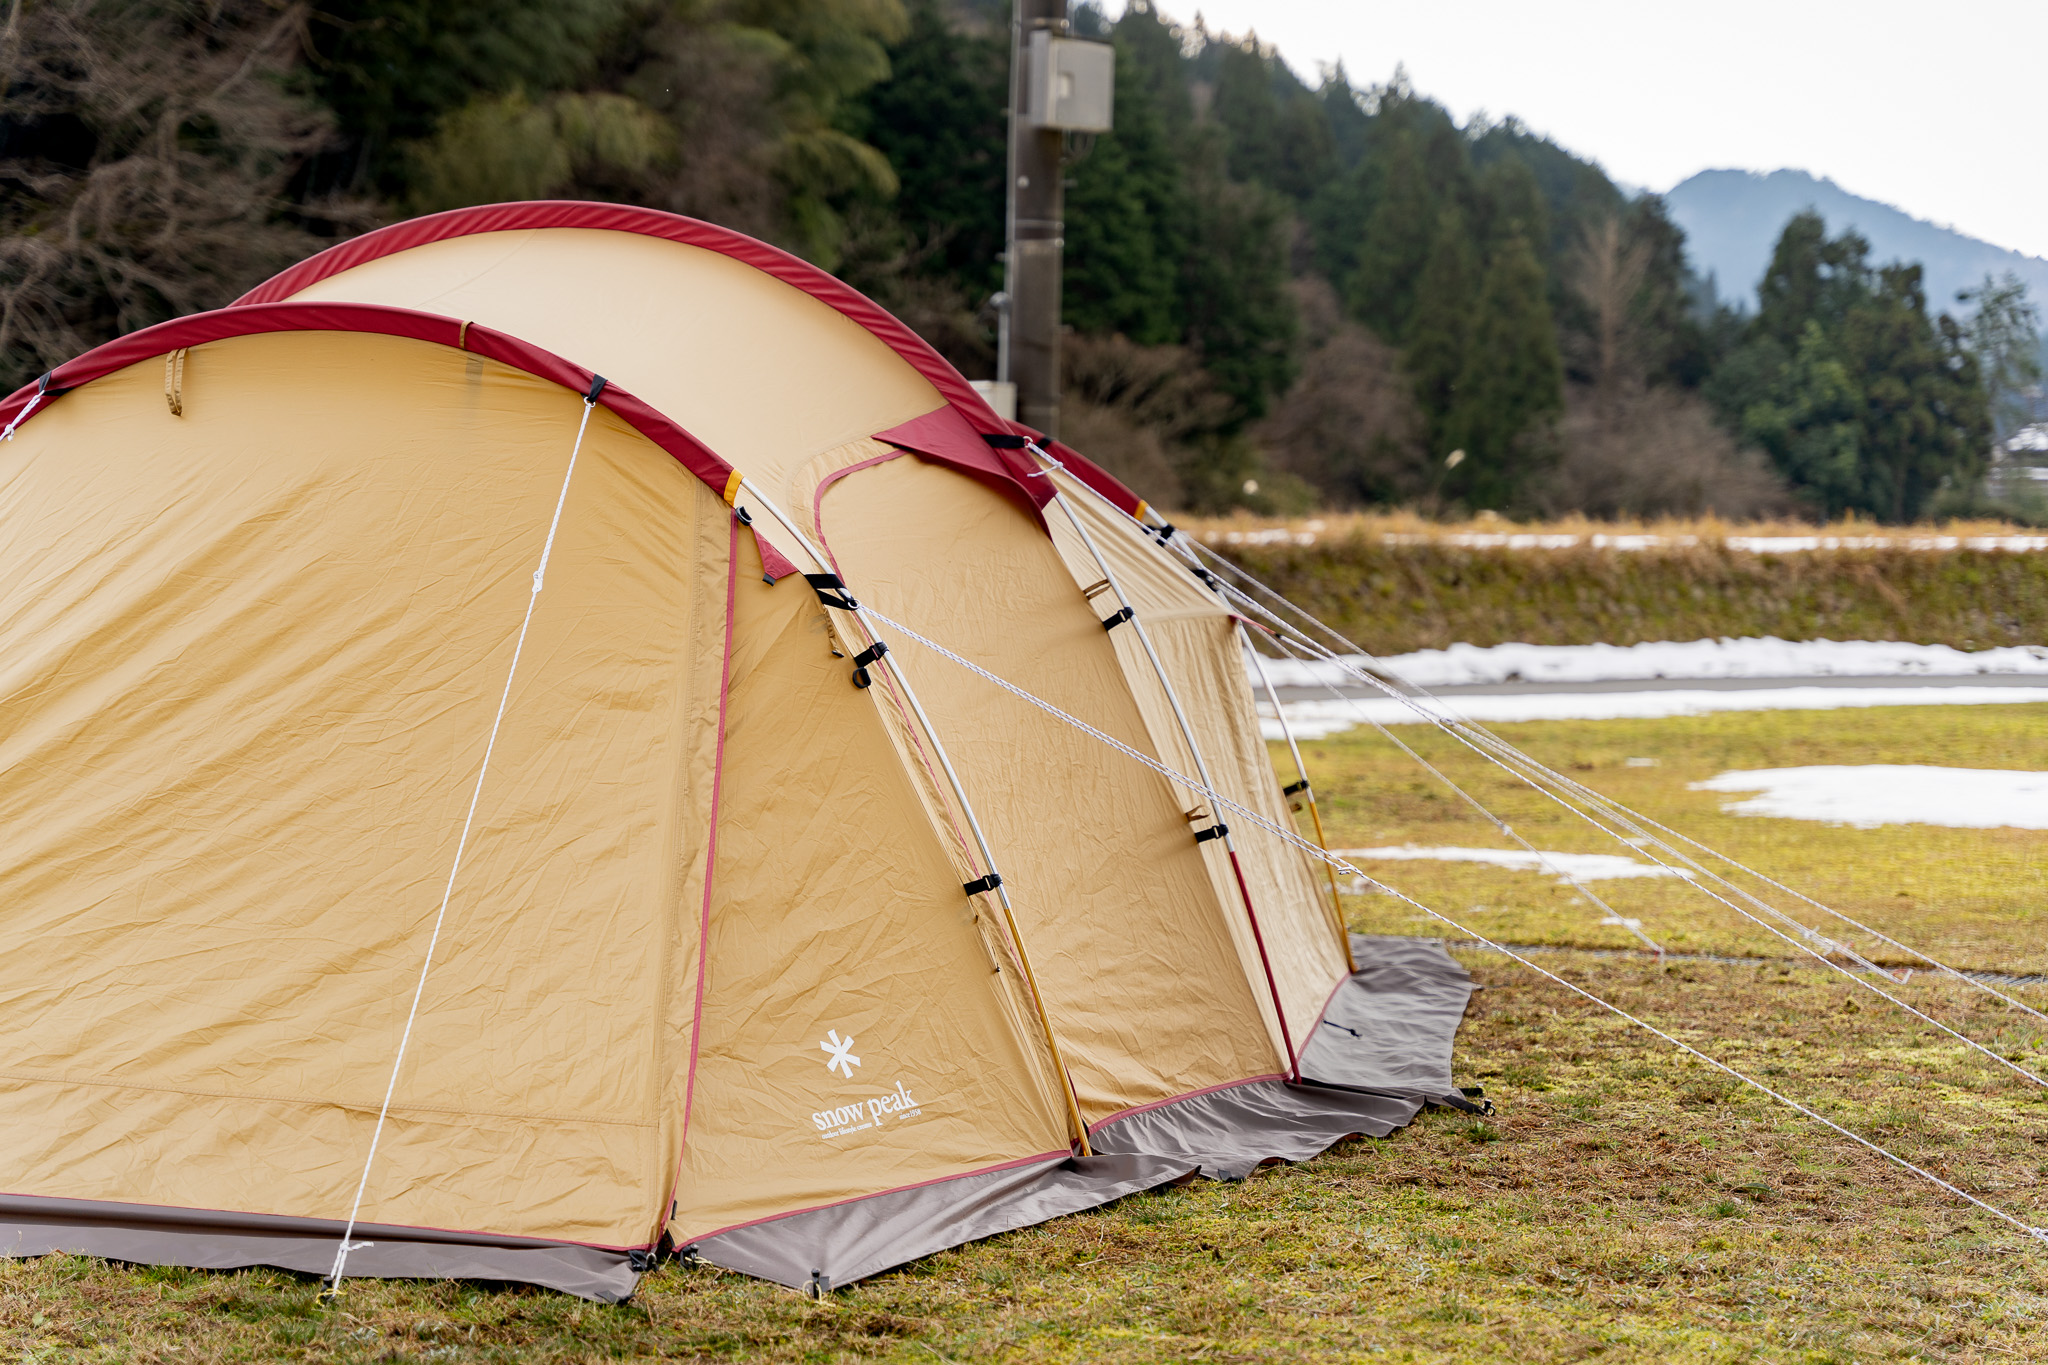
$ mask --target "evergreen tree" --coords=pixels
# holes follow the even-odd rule
[[[1418,281],[1414,320],[1406,356],[1406,368],[1413,382],[1417,405],[1424,419],[1426,448],[1439,460],[1452,448],[1444,443],[1445,425],[1454,404],[1466,362],[1471,323],[1479,289],[1477,257],[1461,212],[1453,205],[1446,205],[1440,212],[1429,257]]]
[[[1946,315],[1929,318],[1918,265],[1868,266],[1866,241],[1852,232],[1830,239],[1819,216],[1806,212],[1787,222],[1759,291],[1761,306],[1742,343],[1719,368],[1706,388],[1732,427],[1767,453],[1779,470],[1827,516],[1856,511],[1896,523],[1919,516],[1942,487],[1967,488],[1980,480],[1988,454],[1990,418],[1982,376],[1961,327]]]
[[[1461,464],[1446,473],[1445,491],[1471,505],[1487,508],[1509,506],[1551,454],[1547,425],[1562,407],[1562,367],[1547,297],[1544,271],[1527,239],[1515,234],[1492,255],[1480,293],[1462,368],[1445,423],[1443,441],[1466,454]]]
[[[1343,289],[1348,308],[1388,341],[1399,344],[1406,340],[1419,276],[1428,259],[1438,206],[1426,168],[1418,135],[1402,129],[1378,155],[1378,191],[1363,230],[1355,266]]]
[[[1287,285],[1286,213],[1275,195],[1259,186],[1231,184],[1223,173],[1221,150],[1211,147],[1199,158],[1190,179],[1189,238],[1181,272],[1181,298],[1187,341],[1237,408],[1233,426],[1260,417],[1292,380],[1298,319]]]
[[[890,77],[865,92],[850,112],[849,129],[886,155],[900,185],[893,211],[913,242],[933,252],[927,267],[956,280],[965,296],[977,302],[1001,287],[1007,152],[1008,46],[1005,34],[964,34],[948,23],[937,0],[919,0],[911,9],[908,33],[889,51]]]
[[[1185,193],[1182,168],[1174,155],[1153,89],[1141,79],[1130,47],[1118,41],[1116,64],[1118,97],[1115,131],[1098,136],[1092,149],[1073,170],[1067,197],[1067,254],[1063,277],[1063,318],[1081,333],[1120,333],[1143,345],[1169,344],[1181,340],[1180,263],[1184,250]]]

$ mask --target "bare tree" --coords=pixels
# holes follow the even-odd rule
[[[309,5],[285,0],[13,0],[0,44],[0,116],[6,139],[0,158],[0,383],[11,387],[112,336],[177,315],[217,306],[323,243],[305,224],[309,215],[352,221],[368,216],[359,204],[291,205],[286,194],[292,176],[330,136],[324,115],[289,89],[287,74],[300,52]]]
[[[1619,215],[1610,214],[1582,228],[1567,263],[1567,281],[1589,310],[1592,320],[1592,354],[1584,358],[1600,393],[1610,396],[1618,393],[1624,383],[1640,379],[1639,348],[1631,316],[1635,301],[1647,277],[1651,254],[1645,243],[1629,240]]]
[[[1275,410],[1255,428],[1252,436],[1272,466],[1306,481],[1333,505],[1407,502],[1427,495],[1431,474],[1413,382],[1401,367],[1398,354],[1363,326],[1343,316],[1329,284],[1313,276],[1296,280],[1293,287],[1307,345],[1297,380]]]

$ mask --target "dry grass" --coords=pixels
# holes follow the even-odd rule
[[[1730,524],[1709,520],[1619,524],[1572,520],[1523,527],[1502,521],[1441,524],[1406,515],[1332,516],[1291,523],[1203,522],[1190,528],[1273,587],[1377,654],[1468,643],[1613,644],[1767,634],[1787,639],[1866,639],[1944,643],[1965,649],[2036,643],[2048,637],[2048,554],[1971,545],[1971,539],[2026,533],[1995,522],[1887,529],[1855,522],[1819,528],[1791,523]],[[1837,547],[1767,554],[1728,545],[1735,536],[1834,536]],[[1532,538],[1514,543],[1458,541],[1470,535]],[[1613,543],[1633,534],[1659,538],[1647,547]],[[1954,548],[1928,548],[1938,536],[1958,539]],[[1543,545],[1542,536],[1570,543]]]
[[[1360,1142],[1237,1185],[1200,1183],[954,1250],[818,1302],[706,1267],[665,1266],[628,1306],[597,1306],[543,1292],[471,1284],[355,1282],[341,1312],[316,1309],[312,1281],[268,1270],[226,1274],[121,1267],[77,1257],[0,1263],[0,1359],[173,1362],[540,1361],[711,1359],[779,1361],[1703,1361],[2040,1360],[2048,1350],[2048,1251],[1511,963],[1463,953],[1483,984],[1459,1041],[1461,1079],[1482,1081],[1501,1111],[1488,1122],[1439,1111],[1383,1142]],[[1869,832],[1722,817],[1683,785],[1692,775],[1751,761],[1944,761],[2042,767],[2048,727],[2018,707],[1522,726],[1515,740],[1654,810],[1693,800],[1681,814],[1768,860],[1799,856],[1809,881],[1940,937],[1957,903],[1979,924],[1949,946],[2004,953],[2039,937],[2035,835]],[[1933,1032],[1851,998],[1853,989],[1816,967],[1681,965],[1557,952],[1544,964],[2036,1223],[2048,1223],[2048,1107],[2042,1091]],[[1346,840],[1487,843],[1480,826],[1450,818],[1383,759],[1381,740],[1358,733],[1320,742],[1318,772]],[[1492,874],[1493,926],[1568,942],[1605,942],[1531,875]],[[2046,1067],[2048,1046],[2021,1015],[1921,977],[1905,987],[1917,1002]],[[1460,887],[1411,862],[1388,875],[1459,907]],[[1392,927],[1385,898],[1357,899],[1359,927]],[[1888,880],[1912,875],[1914,907],[1886,906]],[[1979,868],[1999,848],[2016,874]],[[1556,842],[1531,812],[1539,846],[1594,847]],[[1658,756],[1655,768],[1622,767],[1625,756]]]
[[[1792,519],[1733,521],[1711,516],[1602,519],[1575,515],[1524,522],[1489,514],[1463,520],[1436,520],[1410,510],[1367,512],[1325,512],[1295,517],[1264,517],[1243,511],[1224,517],[1183,516],[1175,523],[1207,542],[1221,543],[1225,534],[1280,530],[1314,535],[1318,542],[1393,535],[1436,541],[1477,534],[1653,535],[1673,540],[1688,537],[1711,544],[1733,536],[1838,536],[1906,543],[1932,536],[2037,536],[2041,530],[1996,520],[1961,520],[1902,526],[1883,525],[1853,518],[1823,525]]]

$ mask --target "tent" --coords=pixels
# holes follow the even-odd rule
[[[1137,498],[1077,455],[1003,421],[913,333],[836,280],[764,244],[685,218],[606,205],[539,203],[452,212],[372,233],[308,260],[235,304],[109,342],[0,403],[0,497],[11,531],[0,551],[0,805],[10,837],[0,870],[0,1254],[76,1251],[141,1262],[517,1280],[619,1299],[663,1244],[778,1282],[822,1291],[942,1248],[1200,1174],[1227,1177],[1406,1123],[1424,1101],[1456,1102],[1449,1053],[1470,980],[1428,942],[1346,939],[1305,857],[1240,830],[1157,774],[876,624],[865,603],[1243,806],[1289,820],[1244,676],[1238,621],[1143,529]]]

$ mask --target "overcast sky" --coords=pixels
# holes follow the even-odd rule
[[[1443,102],[1461,122],[1475,111],[1517,116],[1626,184],[1662,191],[1704,168],[1803,169],[1866,196],[2006,247],[2048,257],[2048,180],[2041,168],[2044,71],[2048,71],[2048,3],[1982,0],[1900,3],[1895,0],[1721,0],[1711,5],[1645,0],[1200,0],[1157,0],[1163,14],[1190,23],[1199,9],[1212,31],[1256,32],[1313,84],[1321,64],[1342,60],[1356,85],[1382,82],[1403,62],[1417,90]]]

